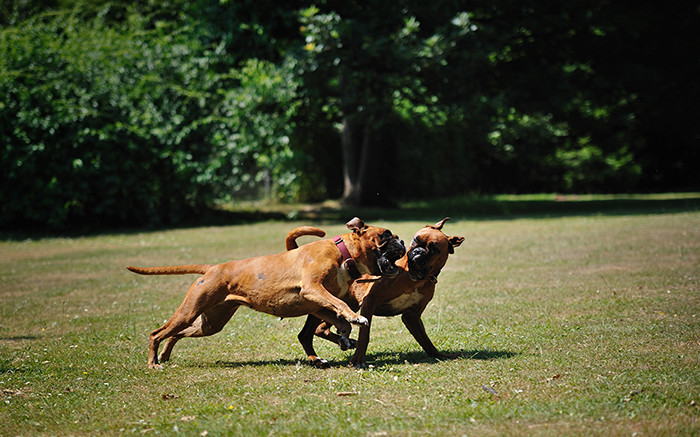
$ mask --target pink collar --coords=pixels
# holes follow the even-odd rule
[[[336,245],[340,251],[343,258],[344,265],[345,265],[352,279],[358,279],[361,275],[357,267],[355,262],[345,244],[340,236],[335,236],[333,240]]]

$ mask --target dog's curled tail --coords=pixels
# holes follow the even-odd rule
[[[297,249],[298,245],[296,239],[302,236],[308,236],[313,235],[319,237],[323,237],[326,235],[324,231],[318,228],[313,227],[309,226],[302,226],[294,229],[287,234],[285,241],[287,251]]]
[[[141,275],[169,275],[192,274],[204,274],[214,265],[180,265],[178,266],[150,267],[143,268],[130,266],[126,267],[128,270]]]

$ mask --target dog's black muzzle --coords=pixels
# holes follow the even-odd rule
[[[398,273],[399,269],[395,264],[397,260],[403,257],[406,251],[403,241],[395,237],[385,241],[382,245],[379,252],[379,256],[377,256],[377,266],[382,276],[395,277]]]
[[[429,253],[424,247],[415,247],[408,252],[408,271],[410,279],[414,281],[419,281],[425,279],[428,275],[428,268],[427,264],[429,260]]]

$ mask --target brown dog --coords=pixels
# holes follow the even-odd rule
[[[454,248],[462,244],[465,238],[456,236],[448,237],[441,230],[448,217],[436,224],[427,226],[417,232],[406,255],[395,263],[399,268],[399,274],[392,278],[383,278],[373,283],[365,283],[357,280],[350,288],[350,294],[344,298],[354,308],[360,307],[360,313],[370,321],[373,315],[384,316],[393,316],[401,314],[403,323],[429,356],[439,358],[450,357],[438,351],[427,335],[421,316],[434,293],[438,275],[448,259],[448,255],[454,253]],[[330,332],[330,326],[312,315],[308,315],[305,325],[299,335],[299,339],[310,358],[315,355],[312,336],[316,335],[336,343],[340,340],[337,335]],[[356,367],[366,366],[366,351],[369,343],[370,325],[363,325],[360,330],[355,353],[351,359],[350,364]],[[287,249],[293,249],[296,245],[295,238],[304,234],[293,230],[287,237]],[[317,365],[328,365],[322,359]]]
[[[295,317],[309,314],[336,327],[340,335],[339,344],[349,346],[350,323],[361,325],[369,324],[366,318],[353,312],[338,296],[346,293],[353,280],[348,270],[348,256],[352,257],[359,273],[373,275],[395,275],[399,272],[395,262],[406,252],[403,242],[386,229],[366,225],[357,217],[346,224],[352,232],[341,236],[347,256],[343,256],[341,245],[330,240],[315,241],[298,250],[212,265],[189,265],[145,268],[127,267],[132,272],[147,275],[159,275],[197,273],[203,275],[191,286],[179,308],[165,324],[150,334],[148,368],[161,368],[159,361],[167,361],[174,345],[180,338],[208,336],[219,332],[241,305],[280,317]],[[157,356],[160,343],[167,338],[167,342],[159,358]]]

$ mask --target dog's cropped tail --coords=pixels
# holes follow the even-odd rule
[[[214,265],[208,264],[210,265],[183,265],[175,266],[153,267],[148,267],[144,268],[129,266],[126,267],[128,270],[141,275],[169,275],[192,274],[204,274]]]
[[[308,236],[313,235],[319,237],[323,237],[326,235],[324,231],[318,228],[313,227],[309,226],[302,226],[294,229],[288,233],[285,241],[287,250],[297,249],[298,245],[296,239],[302,236]]]

